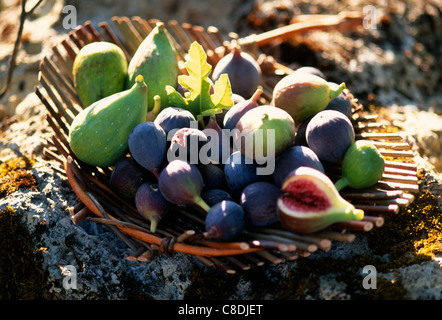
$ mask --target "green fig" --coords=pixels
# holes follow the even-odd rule
[[[364,211],[356,208],[341,196],[330,179],[323,173],[316,169],[308,167],[299,167],[292,172],[285,180],[282,186],[283,193],[278,199],[277,204],[277,208],[280,221],[283,227],[293,232],[303,234],[316,232],[326,228],[334,223],[352,220],[362,220],[364,216]]]
[[[177,55],[163,22],[159,22],[138,47],[128,66],[128,70],[127,89],[134,84],[136,76],[140,74],[144,77],[148,87],[148,104],[150,109],[155,105],[154,100],[155,95],[159,95],[161,99],[161,105],[162,109],[168,106],[168,100],[165,86],[169,85],[173,87],[177,87],[177,80],[179,72]]]
[[[125,89],[125,85],[128,65],[125,54],[121,48],[112,43],[104,41],[100,41],[87,44],[81,48],[74,60],[72,72],[74,80],[74,84],[78,95],[84,107],[87,107],[93,103],[112,94],[119,92]]]
[[[330,101],[338,96],[345,88],[345,82],[336,87],[320,77],[315,75],[303,72],[295,72],[281,79],[275,86],[273,92],[272,105],[281,108],[289,113],[293,118],[296,123],[300,123],[319,112],[325,109]]]
[[[122,157],[125,155],[128,149],[128,138],[133,129],[140,123],[146,121],[147,111],[147,87],[142,76],[140,75],[131,89],[116,93],[106,98],[99,100],[80,112],[74,119],[70,127],[69,136],[69,143],[72,150],[77,157],[82,161],[90,165],[102,167],[112,166]]]
[[[268,158],[272,156],[276,157],[293,144],[295,133],[295,124],[291,116],[285,111],[270,105],[261,105],[246,112],[239,120],[236,125],[234,132],[234,141],[237,148],[242,154],[251,159],[257,160],[260,163]]]
[[[342,177],[334,184],[339,191],[348,186],[349,186],[355,189],[360,189],[369,187],[377,183],[381,179],[384,172],[385,165],[385,161],[382,155],[372,142],[364,140],[358,140],[349,147],[344,155],[342,163]]]

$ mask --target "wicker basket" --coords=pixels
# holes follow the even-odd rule
[[[100,23],[98,31],[88,22],[72,31],[61,43],[53,47],[51,54],[43,58],[39,71],[39,86],[34,90],[47,109],[47,120],[54,134],[44,150],[46,156],[59,162],[61,166],[53,168],[66,176],[79,201],[68,208],[74,223],[84,219],[108,225],[134,252],[127,259],[137,261],[150,261],[156,254],[177,251],[193,255],[207,265],[215,265],[231,273],[268,262],[275,263],[307,256],[317,250],[329,251],[332,241],[351,242],[355,237],[355,232],[366,232],[383,225],[384,219],[410,204],[414,199],[413,193],[418,192],[418,182],[413,154],[399,133],[380,133],[376,130],[384,125],[377,122],[378,116],[365,113],[361,105],[354,103],[353,123],[357,139],[368,139],[373,141],[386,159],[386,167],[382,180],[370,189],[345,191],[341,195],[366,213],[363,220],[335,224],[326,230],[309,235],[297,235],[277,227],[248,229],[243,237],[233,242],[223,242],[209,241],[203,237],[204,219],[197,208],[173,207],[177,214],[169,214],[159,225],[155,233],[149,232],[149,223],[138,214],[134,206],[122,199],[109,188],[109,178],[113,168],[99,168],[89,166],[77,159],[70,149],[67,137],[70,124],[75,116],[82,108],[73,84],[72,63],[79,49],[87,43],[104,40],[112,42],[121,47],[129,59],[158,20],[144,20],[138,17],[113,17],[113,28],[106,22]],[[248,51],[256,56],[263,70],[263,103],[270,100],[273,87],[279,79],[291,70],[259,52],[260,47],[275,39],[281,40],[293,34],[318,29],[338,28],[360,20],[341,16],[338,20],[334,17],[300,23],[260,35],[237,40]],[[208,56],[208,63],[213,65],[228,52],[228,43],[215,27],[206,28],[169,21],[165,25],[174,40],[184,74],[184,56],[193,41],[198,41],[204,48]],[[327,168],[328,174],[339,173],[339,168]]]

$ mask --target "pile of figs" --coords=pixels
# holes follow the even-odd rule
[[[261,97],[263,92],[259,85],[262,74],[257,62],[237,46],[214,66],[213,81],[223,72],[231,78],[233,105],[222,113],[212,114],[198,120],[190,111],[168,104],[163,88],[167,85],[174,86],[183,96],[187,93],[176,83],[177,65],[162,26],[157,27],[145,40],[129,65],[125,89],[93,102],[78,115],[71,127],[70,142],[79,159],[89,164],[111,167],[110,187],[119,195],[135,205],[141,217],[150,223],[151,232],[155,233],[166,215],[180,215],[173,207],[187,207],[205,219],[205,227],[202,231],[208,239],[227,241],[240,237],[248,227],[279,226],[297,233],[307,234],[324,229],[337,222],[363,219],[364,213],[342,198],[335,183],[328,177],[324,168],[329,163],[341,165],[346,176],[339,180],[338,188],[366,188],[376,183],[383,173],[384,163],[382,156],[369,142],[363,144],[356,142],[352,119],[352,102],[344,83],[338,84],[327,81],[319,70],[308,66],[299,69],[281,79],[275,87],[271,101],[267,102]],[[139,101],[144,94],[147,104]]]

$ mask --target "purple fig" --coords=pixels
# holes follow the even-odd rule
[[[223,107],[222,112],[223,113],[216,114],[216,120],[219,126],[223,128],[223,124],[224,118],[229,109],[224,109]],[[237,104],[245,100],[246,99],[238,94],[233,93],[232,95],[233,105]]]
[[[204,181],[204,188],[211,189],[223,189],[223,190],[227,189],[227,183],[225,177],[224,170],[218,166],[214,164],[206,164],[208,165],[203,165],[199,166],[199,169]]]
[[[196,123],[196,119],[190,111],[183,109],[175,107],[167,107],[162,110],[155,118],[154,123],[160,126],[165,132],[167,137],[172,130],[172,134],[174,134],[176,130],[186,127],[190,129],[192,121]]]
[[[306,138],[308,145],[322,161],[337,163],[341,161],[345,153],[355,140],[355,134],[353,126],[350,120],[341,112],[334,110],[323,110],[314,116],[309,122],[306,129]]]
[[[345,115],[350,119],[352,119],[352,113],[353,115],[352,106],[352,99],[348,91],[349,90],[345,90],[335,98],[331,100],[325,109],[326,110],[334,110],[342,112]],[[330,82],[330,86],[331,85],[335,87],[338,87],[338,84]]]
[[[208,143],[208,138],[204,132],[196,128],[180,128],[173,136],[169,148],[167,152],[167,157],[170,161],[173,159],[178,159],[192,163],[192,164],[209,163],[208,155],[200,152],[203,147]]]
[[[219,164],[225,163],[225,162],[230,155],[232,147],[230,142],[230,138],[221,128],[216,120],[212,117],[210,117],[205,129],[202,130],[207,137],[208,141],[208,145],[207,145],[209,149],[207,153],[208,158],[210,159],[212,163]]]
[[[280,189],[273,184],[266,182],[256,182],[249,185],[242,191],[240,203],[244,211],[246,224],[252,226],[268,226],[274,224],[279,221],[277,209],[277,201],[282,193]]]
[[[303,146],[292,146],[285,151],[276,159],[275,164],[275,170],[273,174],[273,177],[276,185],[280,187],[284,181],[287,175],[297,168],[302,166],[311,167],[316,169],[324,173],[324,168],[321,162],[316,154],[309,147]]]
[[[109,183],[112,190],[119,195],[120,195],[127,200],[134,201],[136,192],[140,185],[148,181],[154,181],[155,179],[152,173],[144,168],[136,162],[133,158],[129,157],[125,157],[117,161],[117,162],[114,166],[111,174]]]
[[[295,70],[294,72],[302,72],[315,75],[320,77],[324,79],[326,79],[326,78],[322,71],[315,67],[309,66],[304,66]]]
[[[207,213],[210,209],[210,208],[201,197],[201,192],[203,188],[203,179],[201,174],[197,167],[193,164],[191,164],[182,160],[173,160],[161,171],[158,182],[159,188],[162,194],[169,202],[180,205],[196,205],[203,209]]]
[[[236,151],[231,154],[226,163],[224,167],[224,171],[226,179],[228,186],[234,197],[239,196],[242,190],[248,185],[254,182],[261,181],[264,177],[257,174],[258,165],[250,159],[246,158],[240,151]]]
[[[229,241],[241,234],[244,228],[245,223],[244,218],[244,212],[241,206],[235,202],[227,200],[225,200],[213,206],[207,214],[205,221],[206,231],[206,238],[224,241]]]
[[[134,128],[128,138],[129,150],[133,158],[142,166],[153,173],[158,178],[160,168],[165,158],[166,154],[167,142],[164,130],[159,126],[152,122],[142,122]]]
[[[234,93],[232,93],[232,99],[235,105],[236,104],[240,102],[245,101],[245,98],[242,96],[238,94]]]
[[[263,91],[262,89],[257,89],[250,99],[245,100],[238,103],[232,106],[227,112],[224,117],[223,124],[223,129],[233,130],[236,126],[241,117],[248,111],[254,108],[258,107],[258,101]]]
[[[212,207],[216,204],[224,200],[228,200],[233,201],[233,199],[230,194],[226,191],[222,189],[204,189],[202,193],[202,197],[205,202],[211,207]]]
[[[213,71],[212,78],[215,82],[221,74],[227,74],[232,88],[232,92],[238,94],[247,99],[251,97],[261,82],[261,76],[262,72],[260,67],[256,60],[249,54],[242,51],[239,45],[236,45],[231,52],[223,57],[216,65]]]
[[[152,233],[156,232],[157,226],[160,221],[166,214],[169,208],[168,202],[167,201],[160,192],[156,183],[143,183],[138,189],[136,193],[135,200],[136,207],[138,212],[144,217],[150,221],[150,230]]]
[[[310,117],[305,120],[298,126],[294,142],[294,145],[304,146],[308,146],[308,144],[306,138],[306,129],[308,124],[312,117]]]

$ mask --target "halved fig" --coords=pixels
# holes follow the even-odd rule
[[[316,169],[308,167],[299,167],[290,174],[285,180],[282,186],[283,194],[278,198],[277,205],[280,222],[284,228],[296,233],[304,234],[317,232],[328,227],[334,223],[352,220],[361,220],[364,216],[364,211],[356,208],[350,203],[342,198],[331,180],[323,173]]]

